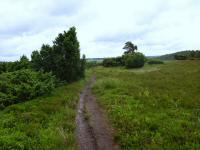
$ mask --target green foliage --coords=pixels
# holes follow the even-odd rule
[[[87,56],[83,55],[81,61],[81,62],[80,66],[81,64],[80,69],[80,75],[81,77],[85,77],[86,61],[86,57]]]
[[[124,65],[124,62],[122,57],[115,57],[113,58],[106,58],[104,59],[102,64],[103,64],[104,67],[109,67],[122,66]]]
[[[65,32],[62,34],[60,33],[53,42],[53,46],[45,45],[42,46],[40,51],[34,51],[32,54],[32,60],[33,67],[37,70],[42,70],[46,72],[52,72],[56,77],[62,81],[72,82],[77,80],[84,76],[85,60],[81,60],[80,57],[80,52],[79,43],[77,39],[75,27],[71,27],[68,32],[63,31]]]
[[[103,65],[102,64],[102,62],[94,61],[86,61],[86,67],[87,69],[99,66]]]
[[[4,72],[6,72],[7,68],[6,67],[6,62],[0,62],[0,74]]]
[[[80,79],[80,56],[79,43],[76,36],[76,32],[74,27],[71,27],[68,32],[64,32],[64,34],[61,34],[55,39],[54,44],[54,48],[56,61],[55,64],[60,67],[56,67],[55,70],[53,70],[53,73],[62,80],[65,80],[69,82],[77,80],[79,77]]]
[[[106,57],[103,61],[102,65],[105,67],[109,67],[122,66],[126,66],[126,68],[138,68],[143,67],[146,60],[145,56],[141,53],[137,52],[134,52],[137,50],[137,46],[132,43],[133,42],[127,41],[129,42],[126,42],[124,47],[122,48],[128,50],[123,53],[125,54],[119,57],[107,58]]]
[[[127,54],[124,56],[125,60],[125,64],[126,68],[139,68],[144,66],[145,62],[145,57],[142,53],[136,52],[138,53]]]
[[[64,149],[74,150],[78,149],[76,141],[75,132],[76,125],[75,122],[76,112],[76,108],[79,97],[79,93],[83,86],[84,82],[80,81],[66,86],[66,85],[58,88],[53,92],[51,96],[43,97],[38,98],[31,101],[13,105],[6,108],[0,112],[0,149],[23,149],[46,150],[66,150]]]
[[[104,62],[102,63],[104,67],[112,67],[117,66],[117,64],[115,60],[115,58],[106,58],[102,61]]]
[[[173,57],[177,60],[186,60],[187,58],[187,56],[181,55],[176,55]]]
[[[49,73],[35,72],[30,70],[24,69],[26,70],[21,69],[23,70],[13,71],[15,72],[4,73],[0,75],[0,105],[2,108],[15,103],[22,102],[29,100],[38,96],[51,93],[55,86],[55,78]]]
[[[55,59],[54,56],[53,50],[51,46],[49,45],[45,45],[43,44],[40,51],[40,56],[38,56],[38,51],[37,53],[35,52],[36,61],[37,60],[39,61],[36,64],[37,66],[39,62],[41,65],[40,71],[41,70],[45,70],[43,71],[48,72],[52,71],[52,69],[54,66],[55,65],[53,60]],[[42,60],[42,64],[41,62]]]
[[[125,65],[124,58],[123,56],[118,56],[120,57],[115,57],[115,59],[117,66],[124,66]]]
[[[39,52],[37,51],[33,51],[31,55],[31,59],[32,67],[37,71],[41,70],[42,68],[41,69],[42,63],[44,63],[42,60],[42,58]]]
[[[122,68],[112,68],[98,67],[93,69],[97,79],[92,91],[96,94],[98,102],[104,109],[115,132],[115,138],[120,145],[122,149],[126,150],[139,149],[200,149],[200,122],[199,118],[200,98],[200,74],[199,61],[189,61],[179,62],[166,62],[165,65],[146,65],[142,68],[129,70]]]
[[[4,72],[11,72],[16,71],[22,69],[31,69],[31,64],[28,58],[24,55],[20,58],[20,59],[19,61],[11,62],[0,62],[0,74]]]
[[[146,62],[151,65],[152,64],[164,64],[164,62],[158,59],[151,59]]]
[[[24,55],[21,57],[16,70],[25,69],[30,69],[31,65],[29,59]]]

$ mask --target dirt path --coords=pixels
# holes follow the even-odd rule
[[[109,127],[103,114],[97,103],[95,98],[91,91],[91,87],[92,85],[95,81],[95,77],[94,76],[86,86],[80,97],[79,107],[78,110],[78,114],[76,119],[77,123],[77,136],[79,145],[81,150],[116,150],[119,148],[116,144],[113,139],[112,132],[111,128]]]

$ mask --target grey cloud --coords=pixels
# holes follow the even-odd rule
[[[30,56],[32,50],[39,49],[42,43],[46,43],[51,44],[57,34],[66,30],[71,26],[76,26],[81,48],[81,53],[85,53],[89,57],[95,57],[118,56],[123,52],[122,48],[125,41],[132,41],[137,44],[141,52],[143,52],[147,55],[156,55],[168,53],[178,50],[191,49],[198,49],[200,46],[198,39],[200,32],[199,28],[200,22],[199,10],[200,10],[200,0],[175,0],[171,1],[161,0],[153,0],[149,1],[143,0],[138,1],[136,0],[94,0],[96,1],[90,0],[36,0],[32,1],[22,0],[18,1],[14,0],[1,1],[0,18],[1,18],[0,31],[0,59],[9,60],[17,59],[23,54]]]

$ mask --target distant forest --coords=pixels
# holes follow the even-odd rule
[[[182,51],[170,54],[168,54],[157,57],[156,58],[163,60],[188,60],[186,59],[191,60],[193,60],[200,59],[200,50],[185,50],[187,51]]]

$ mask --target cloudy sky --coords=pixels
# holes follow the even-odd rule
[[[84,53],[88,58],[97,57],[120,56],[123,52],[122,47],[126,41],[131,41],[137,45],[138,45],[139,51],[149,56],[170,53],[177,51],[189,49],[200,49],[200,0],[0,0],[0,61],[11,61],[19,59],[22,54],[26,54],[29,58],[32,51],[40,48],[43,43],[47,44],[51,44],[54,39],[59,33],[69,29],[69,27],[74,26],[77,28],[77,32],[82,54]]]

